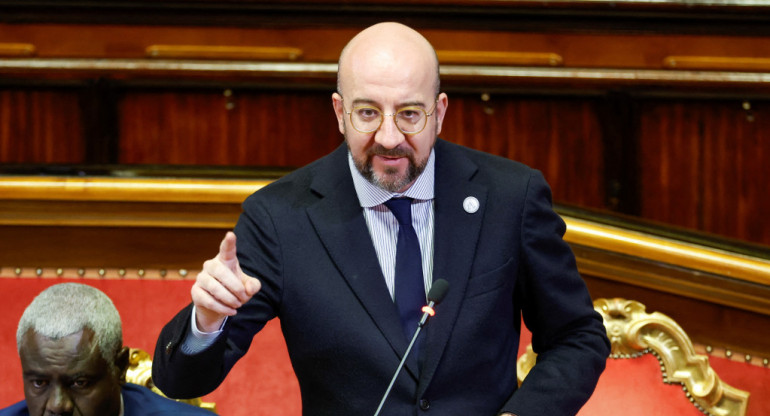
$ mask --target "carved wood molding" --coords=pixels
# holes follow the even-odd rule
[[[10,58],[0,60],[0,71],[6,78],[13,77],[24,79],[46,77],[54,79],[85,79],[97,77],[121,80],[140,79],[164,79],[170,85],[182,79],[228,80],[232,82],[263,81],[301,83],[308,81],[321,82],[333,89],[336,79],[337,63],[307,62],[268,62],[246,61],[147,59],[118,59]],[[457,86],[520,87],[530,85],[534,86],[589,87],[676,87],[685,88],[698,87],[718,89],[743,89],[754,92],[770,90],[770,72],[713,71],[680,70],[544,67],[526,67],[502,65],[441,65],[442,83]]]
[[[269,179],[240,180],[234,179],[143,178],[59,177],[9,176],[0,176],[0,199],[11,200],[49,200],[74,201],[160,202],[227,203],[240,203],[247,196],[271,182]]]
[[[574,244],[636,258],[643,258],[648,261],[696,270],[711,274],[724,276],[770,286],[770,261],[762,259],[743,256],[707,247],[605,225],[595,222],[566,217],[564,218],[568,225],[565,240]]]
[[[253,180],[237,179],[194,179],[54,177],[0,176],[0,200],[5,208],[0,216],[0,223],[12,225],[169,226],[184,226],[204,228],[227,228],[234,225],[242,201],[250,194],[271,182],[270,179]],[[630,230],[564,215],[567,226],[566,241],[575,246],[610,253],[630,259],[643,259],[647,262],[718,276],[770,287],[770,260],[736,254],[708,247]],[[636,267],[635,273],[646,272]],[[594,272],[605,273],[599,267]]]

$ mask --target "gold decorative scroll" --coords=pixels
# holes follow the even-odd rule
[[[441,50],[436,50],[440,64],[490,65],[534,66],[560,66],[564,63],[561,56],[555,53],[525,52],[483,51]]]
[[[745,415],[748,403],[749,393],[731,386],[723,382],[709,364],[707,356],[696,354],[692,342],[685,332],[673,319],[659,312],[646,313],[644,305],[636,301],[619,298],[612,299],[598,299],[594,301],[594,309],[601,314],[611,343],[611,359],[632,359],[650,352],[660,361],[663,383],[678,383],[682,385],[686,396],[696,408],[707,414],[718,416],[740,416]],[[517,362],[518,379],[521,384],[536,362],[536,356],[530,345]]]
[[[129,366],[126,375],[126,381],[135,384],[149,388],[154,392],[164,397],[167,397],[152,383],[152,359],[148,353],[140,349],[130,348],[129,357]],[[209,410],[216,413],[216,404],[211,402],[204,402],[199,398],[192,398],[194,399],[176,400]]]
[[[715,70],[738,71],[752,71],[765,72],[770,71],[770,58],[740,57],[706,56],[669,56],[663,59],[663,66],[667,68],[695,70]]]
[[[5,57],[27,57],[35,55],[36,51],[35,45],[26,43],[0,43],[0,56]]]
[[[664,383],[676,382],[683,385],[690,394],[690,401],[699,409],[713,415],[735,416],[746,414],[749,393],[735,388],[724,383],[710,366],[706,356],[696,354],[692,342],[686,333],[673,319],[659,312],[646,313],[644,305],[636,301],[619,298],[612,299],[597,299],[594,303],[594,308],[602,315],[612,347],[611,356],[615,358],[632,358],[648,351],[653,353],[662,365]]]
[[[290,47],[264,47],[242,46],[200,45],[164,45],[151,45],[146,48],[146,55],[151,58],[170,59],[208,59],[231,60],[256,60],[267,61],[271,60],[282,61],[297,61],[303,54],[303,50],[298,48]]]

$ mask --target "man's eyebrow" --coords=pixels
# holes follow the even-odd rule
[[[407,102],[401,103],[398,107],[398,108],[411,107],[426,107],[426,104],[422,102],[418,101],[409,101],[411,102]]]
[[[357,98],[350,103],[354,106],[359,105],[371,105],[376,107],[380,107],[376,101],[370,99],[362,98]]]
[[[381,105],[374,100],[365,98],[359,98],[352,101],[351,106],[366,105],[371,105],[381,109]],[[425,108],[426,104],[422,102],[418,101],[409,101],[400,103],[395,107],[398,109],[406,107],[420,107]]]

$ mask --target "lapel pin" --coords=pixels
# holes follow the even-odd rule
[[[467,213],[472,214],[478,211],[480,204],[477,198],[470,196],[464,199],[463,203],[463,207],[464,209]]]

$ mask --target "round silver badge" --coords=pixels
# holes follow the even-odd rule
[[[465,198],[463,202],[463,207],[466,212],[471,214],[477,212],[480,206],[480,204],[477,198],[470,196]]]

